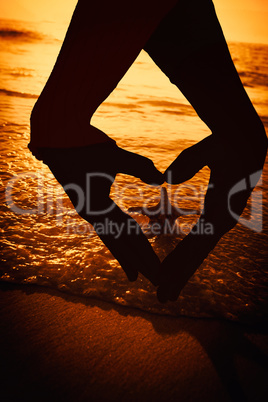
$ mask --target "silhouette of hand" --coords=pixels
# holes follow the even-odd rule
[[[118,147],[117,146],[113,153],[114,162],[114,166],[116,170],[116,173],[124,173],[139,178],[144,182],[150,185],[155,185],[157,186],[163,184],[164,180],[164,175],[157,169],[152,161],[148,158],[132,152],[130,152]]]
[[[178,184],[187,180],[194,176],[203,166],[208,165],[211,170],[210,180],[205,198],[204,209],[199,220],[192,230],[163,261],[161,266],[160,283],[158,290],[158,299],[162,302],[169,300],[175,301],[179,296],[180,292],[186,283],[224,234],[234,227],[245,206],[250,195],[261,175],[267,149],[267,141],[266,137],[258,141],[254,140],[253,144],[244,139],[235,143],[225,141],[215,135],[211,135],[202,141],[183,151],[169,167],[164,174],[167,182],[171,184]]]
[[[109,203],[112,207],[110,212],[103,217],[114,223],[122,230],[120,236],[115,239],[111,234],[100,236],[113,254],[117,258],[130,281],[136,280],[139,272],[152,282],[155,286],[159,284],[159,279],[160,261],[137,222],[132,217],[125,213],[109,198]],[[125,150],[116,146],[111,149],[106,161],[109,161],[108,165],[102,162],[102,170],[109,174],[115,178],[117,173],[124,173],[139,178],[144,182],[151,185],[161,185],[164,181],[164,175],[158,171],[151,160],[145,157]],[[98,181],[96,191],[94,189],[92,195],[96,201],[95,203],[99,206],[106,202],[107,198],[105,195],[109,194],[111,183],[107,183],[109,187],[102,197]]]
[[[95,146],[65,149],[51,148],[43,151],[43,160],[47,164],[58,181],[63,187],[80,216],[93,225],[98,235],[114,256],[119,262],[130,281],[136,280],[139,271],[155,285],[159,283],[158,277],[160,266],[160,262],[149,242],[136,221],[123,211],[119,207],[110,197],[110,189],[117,173],[123,173],[135,176],[149,184],[159,185],[163,183],[165,177],[156,168],[150,159],[124,150],[112,143]]]
[[[152,282],[155,286],[159,284],[159,279],[160,261],[140,227],[134,219],[119,208],[114,201],[110,199],[109,194],[112,181],[96,177],[95,185],[91,189],[91,201],[95,206],[96,209],[100,208],[105,211],[110,209],[110,212],[97,216],[97,223],[101,223],[106,220],[111,224],[114,229],[118,228],[119,235],[113,235],[113,233],[99,234],[100,237],[120,263],[127,276],[130,281],[136,280],[139,272]],[[164,175],[158,171],[151,160],[142,156],[125,150],[116,146],[108,148],[106,158],[102,149],[100,170],[114,179],[117,173],[122,173],[134,176],[151,185],[161,185],[164,181]],[[94,227],[94,217],[91,218],[83,216],[88,220],[90,219]],[[94,166],[97,167],[97,160]]]

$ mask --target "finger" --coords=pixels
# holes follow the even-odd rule
[[[168,292],[167,294],[166,288],[165,288],[162,286],[164,285],[160,286],[159,287],[157,290],[157,298],[159,302],[163,304],[167,302],[168,300]]]
[[[233,181],[223,173],[213,172],[210,179],[210,185],[206,197],[205,204],[205,208],[200,218],[191,231],[162,262],[160,276],[160,285],[158,289],[157,296],[160,302],[173,301],[178,299],[180,293],[191,277],[199,267],[223,235],[235,225],[236,221],[229,212],[228,207],[229,206],[228,199],[229,190],[232,185]],[[242,191],[236,202],[239,208],[236,211],[240,213],[243,209],[246,203],[248,193]]]
[[[150,243],[142,231],[142,229],[134,219],[119,208],[117,204],[112,201],[111,203],[112,207],[109,212],[105,213],[102,217],[98,217],[98,223],[101,223],[100,228],[99,236],[109,249],[114,256],[119,262],[124,270],[129,280],[136,280],[138,273],[139,272],[154,284],[155,286],[159,284],[159,280],[158,278],[160,266],[160,262]],[[105,234],[102,228],[106,229]]]
[[[174,289],[169,286],[161,284],[158,288],[157,291],[157,298],[159,302],[163,304],[169,301],[175,302],[179,297],[180,293],[179,289],[175,291]]]
[[[164,176],[155,166],[153,162],[149,159],[143,156],[124,150],[118,147],[116,155],[117,161],[116,161],[118,173],[123,173],[134,176],[141,179],[144,182],[151,185],[159,185],[163,184],[164,180]]]
[[[191,232],[181,241],[178,244],[175,248],[163,261],[161,265],[160,278],[160,284],[157,293],[158,300],[163,303],[169,300],[174,301],[178,299],[181,292],[184,288],[189,280],[200,266],[209,253],[215,246],[219,238],[211,231],[202,229],[206,226],[201,218],[193,228]]]
[[[214,139],[213,134],[203,140],[192,146],[182,151],[181,153],[172,163],[167,169],[164,174],[165,181],[171,184],[177,184],[181,183],[190,179],[201,169],[206,165],[209,165],[212,157],[212,150],[214,146]]]
[[[136,281],[138,277],[138,263],[134,258],[130,258],[132,254],[132,250],[128,246],[124,240],[125,239],[115,239],[112,234],[106,233],[105,235],[99,234],[100,238],[120,264],[127,277],[130,282]]]
[[[129,265],[122,263],[122,259],[121,261],[121,266],[125,273],[127,277],[130,282],[135,282],[137,280],[138,276],[138,270],[133,267],[130,268]]]

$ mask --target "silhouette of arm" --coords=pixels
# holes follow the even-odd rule
[[[164,180],[163,174],[159,172],[148,158],[123,150],[112,143],[86,147],[59,150],[55,148],[43,150],[43,159],[50,169],[69,197],[74,207],[80,216],[93,225],[97,234],[119,262],[130,281],[136,280],[139,271],[155,285],[159,283],[159,276],[160,262],[148,240],[135,220],[120,209],[110,197],[110,189],[118,172],[133,175],[150,184],[161,185]]]
[[[199,143],[181,153],[165,172],[165,178],[170,183],[177,184],[189,179],[205,165],[209,166],[211,170],[209,186],[205,199],[204,210],[199,221],[188,236],[181,241],[170,255],[163,261],[161,271],[162,278],[158,293],[159,300],[164,301],[177,299],[181,290],[222,236],[234,226],[246,205],[247,201],[261,174],[267,150],[267,139],[263,125],[245,91],[233,63],[225,43],[216,43],[201,50],[196,54],[186,60],[178,69],[173,71],[171,81],[176,84],[193,106],[201,119],[211,128],[213,134]],[[201,232],[201,223],[211,225],[213,233],[205,234]]]
[[[239,150],[230,152],[212,135],[182,152],[166,171],[164,176],[173,184],[177,184],[189,179],[204,166],[208,165],[211,170],[210,179],[204,203],[204,208],[199,220],[192,230],[162,262],[160,284],[158,291],[158,297],[161,302],[177,299],[182,289],[223,235],[233,228],[246,205],[252,191],[260,178],[265,157],[266,149],[266,140],[263,141],[263,147],[259,151],[259,157],[251,157],[245,153],[240,157]],[[207,157],[207,164],[203,159]]]

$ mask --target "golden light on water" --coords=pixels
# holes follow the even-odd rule
[[[22,35],[21,40],[11,36],[2,42],[6,45],[1,52],[6,63],[1,86],[1,117],[5,119],[2,129],[2,143],[3,154],[1,170],[5,184],[10,178],[24,172],[38,172],[45,178],[42,186],[43,214],[14,215],[3,202],[6,228],[6,259],[8,263],[3,279],[13,278],[28,283],[47,285],[75,293],[96,296],[104,293],[109,300],[117,300],[134,305],[153,305],[152,291],[139,284],[130,288],[118,265],[98,238],[88,228],[82,219],[59,209],[57,214],[53,213],[62,194],[58,194],[46,166],[34,159],[26,147],[29,141],[29,118],[31,110],[47,79],[55,62],[65,32],[76,1],[72,0],[47,1],[43,0],[11,0],[0,4],[0,18],[11,18],[34,22],[18,24],[11,22],[9,26]],[[145,52],[142,53],[112,94],[99,108],[91,122],[116,140],[119,146],[151,158],[162,173],[182,150],[210,133],[180,92],[153,63]],[[225,316],[226,309],[222,302],[221,294],[228,293],[230,310],[240,311],[242,294],[247,300],[247,292],[255,293],[254,282],[260,283],[261,266],[266,250],[265,239],[253,234],[238,226],[232,234],[221,242],[216,252],[197,275],[185,294],[190,296],[184,299],[184,310],[199,316],[205,304],[211,302],[219,314]],[[214,0],[216,8],[228,40],[264,41],[266,28],[263,23],[267,2],[248,0]],[[247,90],[260,115],[267,119],[267,87],[264,80],[266,76],[265,47],[240,44],[230,44],[232,54],[247,85]],[[36,208],[40,191],[36,177],[29,175],[17,181],[12,196],[17,207],[23,209]],[[135,190],[130,187],[123,193],[123,187],[136,182],[130,177],[118,175],[118,187],[121,193],[115,195],[115,202],[122,201],[125,208],[133,206]],[[149,239],[161,258],[174,247],[178,239],[166,238]],[[153,206],[159,196],[159,189],[151,189],[138,181],[138,186]],[[198,189],[205,189],[210,171],[204,169],[190,183]],[[187,196],[193,198],[190,187],[185,187],[185,194],[179,194],[188,206]],[[29,40],[22,34],[26,31],[33,35],[40,32],[41,36]],[[195,197],[195,207],[202,198]],[[62,205],[68,207],[66,196]],[[147,220],[140,215],[139,223]],[[233,296],[238,298],[233,304]],[[261,29],[264,36],[260,36]]]
[[[267,27],[268,13],[268,4],[267,0],[214,0],[215,7],[226,36],[228,40],[232,40],[259,43],[268,43],[268,31]],[[49,21],[53,23],[64,24],[67,26],[77,1],[75,0],[59,0],[55,2],[54,0],[9,0],[8,2],[2,1],[0,5],[0,12],[1,18],[5,18],[29,21]]]

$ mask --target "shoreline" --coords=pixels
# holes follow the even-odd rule
[[[71,295],[47,288],[31,285],[18,285],[0,282],[1,307],[0,312],[1,331],[2,393],[6,401],[34,400],[43,401],[111,401],[115,400],[124,401],[205,401],[263,401],[267,395],[268,353],[268,335],[267,327],[251,326],[215,319],[179,317],[152,314],[144,311],[99,300]]]

